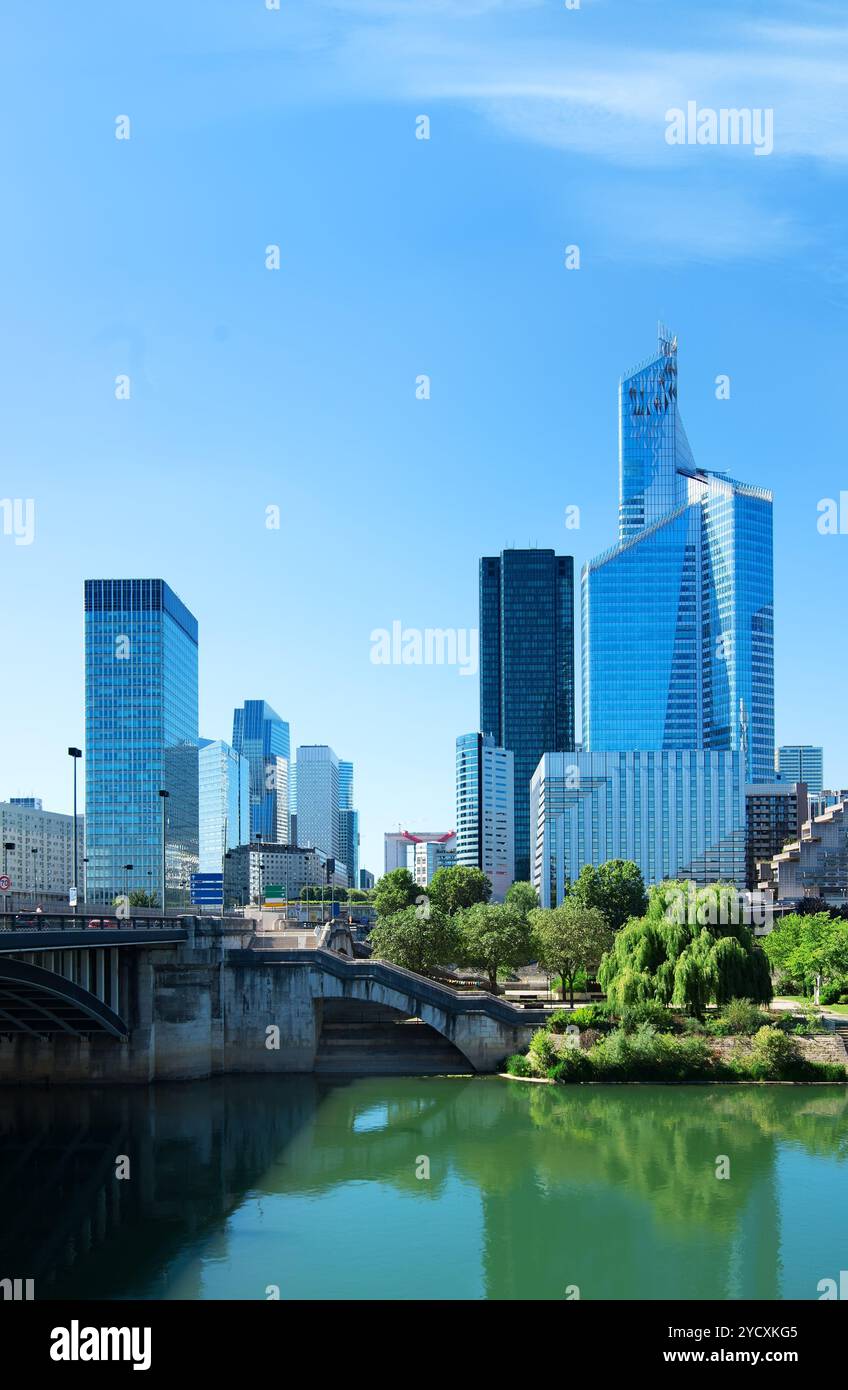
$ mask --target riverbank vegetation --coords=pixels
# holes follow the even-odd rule
[[[838,1040],[824,1036],[818,1014],[813,1010],[802,1017],[769,1013],[747,999],[733,998],[707,1018],[668,1009],[651,1000],[615,1012],[607,1003],[553,1014],[548,1024],[533,1035],[528,1053],[510,1057],[506,1068],[510,1075],[567,1083],[594,1082],[638,1082],[675,1083],[751,1081],[847,1081],[848,1076]]]

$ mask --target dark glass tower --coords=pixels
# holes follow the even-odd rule
[[[574,748],[574,582],[573,557],[556,555],[552,549],[505,550],[500,557],[484,557],[480,563],[480,646],[481,732],[492,735],[498,745],[514,753],[514,786],[515,880],[530,880],[530,780],[544,752],[567,751]]]
[[[85,585],[86,732],[86,816],[87,898],[107,904],[126,887],[162,895],[161,790],[166,791],[166,902],[168,909],[189,903],[190,877],[198,862],[198,621],[162,579],[86,580]]]

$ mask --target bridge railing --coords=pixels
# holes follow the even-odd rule
[[[183,925],[183,915],[159,916],[137,916],[121,917],[115,914],[72,913],[36,912],[19,911],[10,913],[0,912],[0,932],[46,932],[91,930],[93,935],[96,931],[171,931]]]
[[[307,952],[284,948],[273,953],[274,964],[304,964],[308,962],[343,980],[364,979],[406,992],[421,1003],[431,1004],[452,1014],[471,1013],[484,1013],[500,1022],[515,1026],[540,1026],[550,1015],[550,1010],[541,1005],[537,1010],[526,1009],[486,991],[458,990],[395,964],[376,958],[351,960],[320,947]],[[245,958],[262,954],[261,946],[258,950],[243,953]]]

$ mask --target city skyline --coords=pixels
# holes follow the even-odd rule
[[[93,574],[163,576],[200,621],[200,732],[229,741],[233,705],[258,693],[284,714],[298,743],[327,741],[357,764],[362,867],[380,872],[383,832],[398,825],[452,824],[454,739],[478,723],[476,682],[448,666],[375,665],[370,658],[373,629],[477,629],[477,558],[529,543],[574,555],[576,571],[610,544],[617,495],[615,396],[622,368],[641,357],[658,317],[675,327],[687,362],[681,402],[697,464],[774,491],[776,742],[824,746],[826,786],[848,782],[848,759],[836,651],[847,536],[820,531],[819,503],[844,491],[840,445],[845,263],[835,236],[846,152],[831,135],[845,98],[832,70],[847,41],[839,8],[822,5],[800,25],[795,7],[776,0],[767,25],[755,4],[604,6],[478,5],[473,34],[456,6],[287,3],[285,16],[188,0],[170,29],[169,69],[152,93],[147,74],[156,42],[142,29],[137,45],[90,13],[52,15],[55,51],[45,55],[37,12],[3,19],[22,58],[7,80],[20,131],[7,194],[22,214],[0,228],[9,285],[4,358],[5,498],[34,501],[33,542],[0,535],[4,646],[25,674],[2,694],[4,795],[35,793],[54,811],[72,810],[67,745],[83,743],[82,582]],[[669,147],[664,112],[696,96],[703,105],[775,107],[774,151]],[[43,248],[41,230],[60,220],[62,247]],[[817,656],[815,694],[797,634]],[[115,140],[115,119],[128,113],[132,138]],[[267,246],[280,245],[280,271],[265,269]],[[415,138],[418,114],[430,116],[430,140]],[[580,270],[564,266],[569,245],[581,248]],[[130,399],[115,398],[119,375],[131,377]],[[415,396],[419,376],[430,377],[430,399]],[[815,576],[816,602],[798,576]]]

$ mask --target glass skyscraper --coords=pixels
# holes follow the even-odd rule
[[[234,711],[232,747],[234,751],[247,758],[250,770],[251,840],[260,837],[264,843],[288,843],[290,834],[288,774],[290,755],[290,726],[264,700],[250,700]]]
[[[250,841],[249,761],[222,740],[200,740],[199,759],[199,873],[223,873],[223,860],[227,851]]]
[[[359,813],[354,807],[354,767],[351,761],[339,760],[339,858],[347,866],[349,886],[355,888],[359,886]]]
[[[677,409],[677,341],[661,328],[657,354],[623,379],[620,390],[620,495],[618,544],[584,566],[582,581],[583,699],[583,744],[592,751],[699,749],[741,752],[748,781],[768,781],[773,771],[774,741],[772,496],[767,490],[696,468]]]
[[[531,856],[530,809],[530,781],[543,753],[574,748],[574,591],[573,558],[546,549],[506,550],[498,557],[484,557],[480,563],[480,730],[494,737],[496,745],[514,753],[514,801],[515,879],[529,881]]]
[[[315,848],[332,858],[341,861],[339,834],[339,761],[333,749],[325,745],[306,745],[297,748],[298,782],[298,842],[301,846]]]
[[[87,899],[107,904],[127,886],[151,892],[162,901],[161,790],[166,790],[166,907],[188,904],[191,873],[198,868],[198,629],[196,619],[165,582],[159,579],[86,580],[85,584],[86,814]]]
[[[339,760],[339,801],[340,809],[352,809],[354,805],[354,770],[352,761]]]

